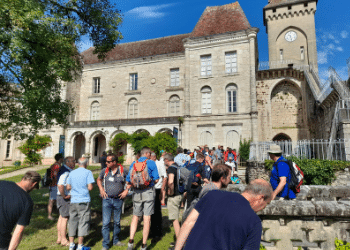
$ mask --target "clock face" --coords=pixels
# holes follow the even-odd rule
[[[295,31],[290,31],[286,33],[285,38],[286,41],[291,42],[295,41],[297,37],[297,35]]]

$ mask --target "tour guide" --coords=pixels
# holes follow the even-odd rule
[[[287,164],[286,160],[282,155],[282,151],[279,145],[274,144],[270,146],[270,150],[268,151],[270,158],[274,161],[273,168],[271,172],[270,182],[272,187],[274,191],[271,199],[277,199],[281,200],[286,199],[295,199],[296,197],[295,193],[288,187],[288,183],[290,183],[291,179],[290,169],[288,164]]]

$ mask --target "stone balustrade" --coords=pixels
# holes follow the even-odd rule
[[[343,186],[304,186],[301,187],[301,192],[297,195],[297,199],[292,201],[284,200],[273,201],[263,210],[258,213],[262,221],[263,230],[262,239],[262,243],[267,250],[288,249],[296,249],[301,246],[304,249],[319,249],[330,250],[335,249],[334,240],[336,238],[350,242],[350,188]],[[236,185],[228,185],[227,191],[242,193],[246,185],[242,184]]]

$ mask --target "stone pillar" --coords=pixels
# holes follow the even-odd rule
[[[256,79],[256,57],[257,59],[256,53],[257,41],[256,43],[258,29],[251,28],[248,32],[249,45],[250,55],[250,88],[251,110],[251,138],[254,142],[258,141],[258,128],[257,103]]]

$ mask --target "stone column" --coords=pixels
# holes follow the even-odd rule
[[[251,110],[251,137],[254,142],[258,141],[258,124],[257,101],[256,80],[256,57],[257,59],[256,53],[257,53],[256,49],[257,43],[256,44],[257,32],[260,31],[256,28],[253,28],[248,31],[249,46],[250,54],[250,88]]]

